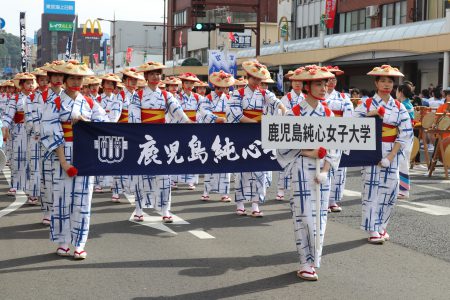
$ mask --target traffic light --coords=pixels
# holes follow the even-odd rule
[[[243,24],[222,23],[221,23],[220,22],[219,27],[220,32],[245,32],[245,25]]]
[[[214,23],[195,23],[192,27],[192,31],[212,31],[216,29],[216,24]]]

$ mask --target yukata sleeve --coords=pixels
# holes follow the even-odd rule
[[[42,126],[40,128],[41,142],[45,149],[44,155],[43,153],[44,158],[48,158],[53,151],[60,146],[64,144],[64,137],[60,117],[60,112],[53,101],[51,102],[46,102],[43,107],[41,122],[42,122]]]
[[[268,114],[273,115],[278,114],[278,109],[281,104],[282,104],[281,100],[276,97],[275,94],[267,90],[265,96],[265,101],[268,108]]]
[[[400,106],[398,118],[398,134],[396,140],[401,146],[402,151],[411,144],[413,137],[413,132],[412,123],[408,112],[403,104],[400,105]]]
[[[26,103],[24,108],[25,114],[25,126],[27,134],[29,135],[32,133],[33,129],[33,113],[32,113],[35,108],[34,107],[34,101],[31,101],[30,94],[26,99]]]
[[[7,101],[7,105],[5,113],[3,116],[3,127],[7,128],[11,128],[13,123],[14,116],[16,112],[17,108],[17,104],[14,98],[10,98],[8,102]]]
[[[168,114],[169,115],[171,120],[176,123],[186,123],[190,120],[184,112],[180,104],[176,98],[168,92],[167,96],[166,109],[166,114]]]
[[[103,109],[101,105],[96,102],[94,102],[94,105],[92,109],[91,120],[91,122],[108,122],[109,120],[108,115],[107,115],[105,110]],[[87,103],[86,104],[87,106]]]
[[[343,117],[353,117],[354,110],[353,105],[351,101],[348,97],[346,97],[344,98],[343,107]]]
[[[35,135],[40,135],[40,129],[41,109],[43,104],[42,95],[43,94],[39,94],[34,101],[35,103],[33,107],[32,114],[33,131]]]
[[[240,123],[240,121],[243,117],[242,100],[243,100],[238,91],[234,91],[233,95],[232,96],[229,100],[227,108],[227,122],[230,123]]]
[[[138,94],[136,92],[133,97],[130,101],[130,103],[128,107],[128,111],[129,115],[128,122],[131,123],[141,123],[141,101]]]
[[[206,97],[201,97],[199,100],[198,104],[197,113],[197,120],[201,123],[215,123],[215,122],[218,117],[213,113],[210,102]]]
[[[366,117],[367,113],[368,110],[366,105],[366,101],[363,101],[359,106],[358,105],[354,111],[353,116],[361,118]]]

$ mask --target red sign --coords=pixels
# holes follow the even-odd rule
[[[325,13],[326,17],[327,15],[326,27],[330,29],[334,27],[334,23],[337,7],[337,0],[327,0],[326,2]]]
[[[236,38],[234,36],[233,32],[229,32],[228,34],[228,38],[233,42],[236,42]],[[231,16],[227,16],[227,23],[230,24],[231,24]]]
[[[180,31],[179,36],[179,48],[182,48],[182,33],[184,32]]]
[[[97,67],[99,64],[99,54],[98,53],[94,53],[93,55],[94,61]]]
[[[127,48],[126,57],[126,62],[129,63],[131,62],[131,60],[133,49],[129,47]]]

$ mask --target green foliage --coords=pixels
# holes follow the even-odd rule
[[[4,38],[5,42],[4,44],[0,44],[0,69],[3,69],[4,67],[19,68],[21,63],[21,51],[20,38],[12,34],[8,33],[7,34],[4,30],[0,30],[0,38]]]

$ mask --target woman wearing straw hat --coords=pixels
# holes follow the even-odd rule
[[[295,73],[291,69],[285,76],[286,79],[290,80],[291,84],[291,91],[287,92],[281,99],[282,103],[284,104],[287,109],[291,109],[305,99],[305,96],[302,91],[303,87],[303,82],[298,80],[291,79],[291,76]],[[291,175],[287,173],[286,175],[284,171],[280,171],[278,176],[277,191],[276,200],[280,201],[284,200],[284,191],[290,189]]]
[[[38,131],[38,127],[34,126],[36,119],[36,108],[38,99],[42,96],[43,93],[48,93],[48,77],[46,71],[40,68],[36,68],[32,73],[36,78],[38,86],[34,93],[27,98],[27,113],[25,114],[26,128],[28,139],[27,143],[28,147],[27,155],[29,178],[29,183],[26,191],[29,197],[30,201],[38,202],[41,197],[41,191],[40,184],[41,180],[40,175],[40,164],[41,148],[39,140],[40,132]]]
[[[167,85],[166,86],[167,91],[173,94],[174,96],[178,94],[179,87],[181,86],[181,79],[180,81],[177,77],[171,76],[167,76],[162,82]]]
[[[235,80],[231,74],[221,71],[212,73],[209,77],[209,82],[214,86],[214,90],[210,94],[206,96],[206,105],[209,105],[211,110],[216,116],[225,118],[228,104],[230,97],[226,92],[226,89],[233,85]],[[201,200],[206,201],[210,200],[209,192],[213,192],[221,194],[221,202],[231,202],[231,198],[229,197],[230,185],[230,173],[216,173],[212,174],[205,174],[204,179],[204,191]]]
[[[118,93],[116,98],[117,100],[114,104],[114,109],[120,112],[118,123],[129,123],[129,106],[137,89],[137,85],[139,80],[145,82],[145,80],[142,74],[137,72],[137,69],[133,68],[125,68],[121,71],[122,75],[122,81],[124,85],[123,90]],[[125,175],[119,176],[113,176],[112,197],[112,202],[119,203],[120,201],[120,194],[124,193],[130,193],[130,181],[133,176]]]
[[[42,225],[50,226],[51,220],[51,214],[53,206],[53,192],[54,164],[60,164],[53,152],[47,151],[40,138],[41,158],[40,165],[41,181],[40,185],[41,191],[41,209],[43,213]],[[52,103],[61,94],[64,77],[62,73],[57,72],[54,68],[54,66],[61,65],[65,63],[64,61],[54,61],[51,63],[47,63],[40,68],[46,72],[49,80],[50,86],[47,92],[44,92],[38,95],[35,101],[34,122],[34,131],[42,137],[43,128],[42,121],[42,116],[46,107],[51,107],[48,103]]]
[[[367,99],[355,109],[354,115],[358,117],[367,117],[378,116],[383,119],[382,148],[382,153],[383,157],[379,164],[363,168],[362,177],[363,182],[362,203],[362,218],[361,229],[367,231],[369,235],[368,242],[375,244],[382,244],[390,238],[387,232],[387,226],[395,205],[399,188],[399,159],[404,156],[404,150],[411,144],[413,136],[413,131],[411,122],[407,109],[398,101],[393,99],[390,95],[393,89],[395,78],[404,76],[399,70],[388,65],[383,66],[374,68],[368,75],[375,77],[375,84],[377,91],[373,98]]]
[[[27,186],[27,176],[26,171],[27,167],[27,163],[26,159],[27,155],[27,142],[28,138],[25,126],[25,113],[27,113],[26,100],[28,96],[32,95],[34,88],[34,83],[35,77],[32,73],[18,73],[14,78],[16,83],[16,87],[21,89],[20,93],[16,94],[14,99],[10,99],[6,112],[3,117],[3,127],[2,129],[4,138],[10,142],[12,146],[11,177],[11,186],[7,194],[14,196],[18,190],[25,191]],[[28,198],[28,204],[38,205],[37,199]]]
[[[329,169],[338,167],[340,158],[340,151],[320,149],[312,150],[278,150],[277,158],[281,166],[285,168],[285,172],[292,174],[291,193],[290,201],[297,249],[300,261],[300,268],[296,275],[304,280],[313,281],[318,280],[318,276],[314,267],[319,267],[327,219],[328,201],[330,186]],[[289,116],[333,117],[333,112],[323,104],[326,90],[326,81],[335,76],[324,67],[312,65],[296,69],[290,80],[303,81],[307,92],[305,100],[296,105],[285,114]],[[316,237],[316,203],[318,193],[320,193],[320,243],[315,243]],[[316,175],[316,159],[320,159],[320,175]]]
[[[55,170],[53,192],[54,201],[51,219],[51,240],[58,244],[56,254],[62,256],[70,256],[70,243],[74,246],[75,250],[73,255],[74,259],[85,259],[87,255],[85,248],[89,230],[91,206],[93,187],[93,178],[86,176],[77,176],[77,169],[72,166],[73,152],[73,133],[72,124],[80,120],[86,121],[101,122],[106,121],[94,109],[94,100],[84,96],[80,93],[84,77],[94,74],[89,68],[75,60],[70,60],[62,65],[53,66],[56,71],[64,74],[64,82],[66,89],[51,102],[47,102],[48,106],[43,112],[42,121],[42,135],[41,140],[47,151],[54,152],[60,163],[54,163]]]
[[[232,97],[229,102],[229,109],[227,115],[227,119],[229,123],[259,123],[264,112],[278,113],[279,108],[284,115],[286,110],[285,106],[272,94],[266,93],[266,91],[259,88],[261,81],[267,78],[269,72],[265,66],[256,61],[245,61],[242,65],[248,76],[248,84],[245,88],[241,88],[234,91]],[[259,210],[259,205],[265,201],[265,197],[267,184],[267,172],[244,172],[240,173],[236,173],[236,190],[235,199],[237,207],[236,214],[243,216],[247,215],[243,202],[252,202],[252,217],[262,217],[263,213]]]
[[[166,68],[163,64],[156,62],[148,62],[138,67],[138,72],[142,72],[148,84],[145,88],[135,93],[129,107],[129,123],[189,123],[191,122],[182,109],[179,103],[173,95],[165,91],[162,91],[157,87],[161,80],[162,69]],[[172,224],[173,220],[170,212],[171,198],[170,175],[144,175],[142,176],[133,176],[131,187],[131,191],[135,193],[136,199],[136,208],[134,218],[135,221],[140,222],[144,221],[143,210],[144,207],[152,207],[162,212],[163,217],[163,222]]]
[[[344,74],[345,73],[336,66],[327,66],[328,70],[336,76],[335,78],[330,78],[327,83],[327,90],[326,101],[327,105],[333,112],[336,117],[344,117],[348,118],[353,116],[353,105],[350,99],[346,95],[335,90],[337,83],[337,76]],[[329,203],[329,212],[341,212],[342,208],[339,205],[343,197],[346,179],[347,169],[346,167],[341,167],[336,170],[331,170],[331,187]],[[347,156],[349,152],[344,152]]]
[[[218,122],[225,123],[225,118],[215,116],[210,110],[209,106],[202,105],[205,101],[204,97],[192,91],[195,84],[201,82],[194,73],[185,73],[178,76],[182,83],[182,91],[177,96],[180,104],[184,112],[189,118],[193,122],[211,123]],[[184,174],[180,175],[176,175],[172,177],[173,181],[173,187],[177,187],[177,183],[184,183],[188,184],[188,189],[193,190],[197,187],[194,185],[198,183],[198,175],[194,174]]]
[[[199,81],[194,83],[195,92],[204,97],[206,96],[207,88],[209,87],[208,83],[202,82],[204,81]]]
[[[14,84],[13,80],[9,80],[3,83],[6,89],[5,92],[5,96],[3,104],[2,102],[1,113],[1,117],[3,121],[3,119],[4,114],[5,114],[9,104],[9,100],[14,101],[16,93],[17,93],[15,84]],[[3,135],[5,153],[7,161],[5,164],[9,166],[12,160],[12,141],[8,142],[4,136]]]

